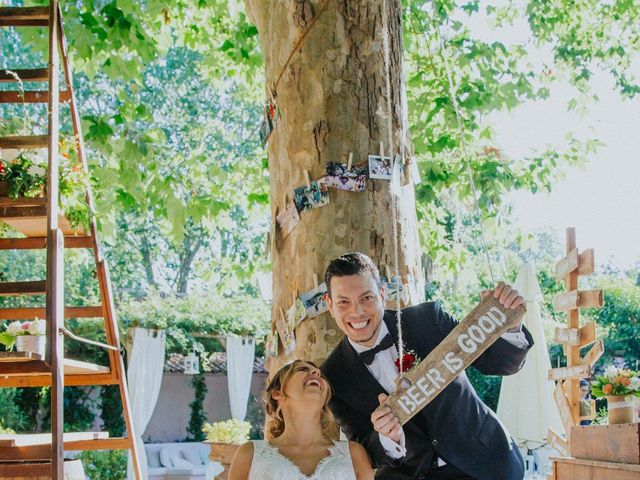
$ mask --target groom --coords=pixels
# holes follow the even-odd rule
[[[464,372],[451,383],[429,404],[402,427],[386,407],[378,406],[395,390],[398,335],[395,311],[384,311],[384,292],[381,286],[377,267],[371,258],[361,253],[349,253],[332,260],[325,274],[330,312],[345,336],[321,367],[333,388],[330,407],[347,437],[364,445],[377,469],[376,479],[473,480],[521,480],[524,475],[523,459],[517,447],[494,413],[480,400]],[[457,320],[442,310],[438,302],[429,302],[402,309],[402,335],[406,351],[412,351],[422,360],[438,345],[457,324]],[[515,373],[523,366],[528,349],[533,345],[532,337],[526,329],[520,326],[501,337],[474,362],[473,366],[485,374],[506,375]],[[501,282],[492,293],[506,308],[515,308],[525,302],[515,290]]]

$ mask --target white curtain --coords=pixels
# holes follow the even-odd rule
[[[127,372],[131,413],[133,426],[135,430],[139,461],[143,475],[142,479],[147,479],[147,461],[142,436],[154,410],[160,390],[162,380],[165,356],[165,332],[140,328],[135,328],[133,332],[133,342]],[[128,468],[128,480],[135,479],[131,455],[129,453]]]
[[[560,433],[564,431],[556,405],[553,399],[554,382],[548,380],[548,371],[551,366],[543,329],[539,302],[543,298],[533,267],[525,262],[520,269],[514,286],[525,300],[527,310],[523,322],[533,337],[534,345],[528,353],[525,364],[519,372],[513,375],[503,377],[501,387],[497,411],[498,415],[518,444],[532,449],[540,446],[546,442],[548,428],[551,427]]]
[[[247,411],[247,407],[250,391],[253,369],[255,350],[254,337],[227,336],[226,341],[228,386],[231,414],[233,418],[241,421],[245,419]]]

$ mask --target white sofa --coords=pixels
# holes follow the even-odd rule
[[[145,450],[147,457],[148,480],[211,480],[223,471],[222,465],[218,462],[214,462],[208,459],[210,449],[208,445],[198,442],[184,442],[182,443],[171,443],[145,444]]]

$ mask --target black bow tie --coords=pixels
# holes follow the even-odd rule
[[[386,350],[394,346],[394,342],[392,336],[389,334],[387,334],[378,345],[371,349],[360,353],[359,354],[360,357],[366,365],[371,365],[375,357],[378,352]]]

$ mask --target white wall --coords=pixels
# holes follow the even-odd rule
[[[144,442],[172,442],[185,440],[187,433],[186,429],[191,411],[189,404],[194,400],[194,391],[190,384],[192,377],[181,373],[164,373],[159,398],[152,416],[143,436]],[[227,419],[231,418],[226,374],[206,374],[205,377],[208,390],[204,402],[204,408],[209,422]],[[264,390],[267,374],[253,374],[251,393],[261,401],[261,395]]]

